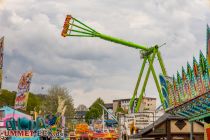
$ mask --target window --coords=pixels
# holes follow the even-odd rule
[[[0,121],[2,121],[5,116],[5,111],[4,110],[0,110]]]

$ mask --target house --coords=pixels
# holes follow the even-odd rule
[[[200,122],[193,122],[192,127],[191,129],[191,124],[186,118],[166,113],[153,123],[144,129],[139,133],[132,136],[130,136],[135,138],[150,139],[155,139],[153,140],[160,139],[169,139],[167,140],[177,139],[189,140],[190,138],[190,133],[192,128],[193,132],[193,139],[196,140],[203,140],[204,138],[204,124]]]

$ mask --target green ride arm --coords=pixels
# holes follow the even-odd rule
[[[107,35],[97,32],[97,31],[83,23],[77,19],[71,16],[72,15],[67,15],[64,24],[63,29],[61,34],[63,37],[70,36],[74,36],[91,37],[98,37],[105,40],[120,44],[130,47],[147,51],[150,49],[148,48],[132,42],[127,41],[117,38]]]
[[[141,68],[137,82],[135,88],[134,92],[129,104],[130,108],[131,110],[132,108],[135,100],[135,96],[137,95],[137,93],[141,79],[145,66],[147,59],[146,57],[145,57]]]
[[[165,110],[164,104],[164,101],[163,96],[161,90],[160,85],[157,78],[153,65],[152,64],[151,69],[155,83],[158,91],[161,102],[161,103],[163,106]],[[150,58],[149,57],[148,60],[150,64],[151,62]]]
[[[144,83],[143,84],[143,85],[140,95],[138,99],[137,105],[135,109],[135,112],[139,112],[138,111],[140,107],[143,96],[143,94],[145,90],[146,86],[149,76],[151,68],[151,67],[153,64],[154,59],[157,52],[157,51],[158,50],[154,49],[151,61],[149,65],[148,71],[147,71]]]
[[[167,76],[167,74],[165,66],[163,62],[163,60],[160,52],[158,50],[157,55],[158,59],[162,70],[164,76]]]
[[[145,50],[145,51],[149,50],[147,47],[136,44],[132,42],[126,41],[118,38],[114,38],[114,37],[99,33],[95,33],[94,36],[98,37],[105,40],[120,44],[130,47],[138,49]]]
[[[162,72],[164,76],[167,76],[167,74],[165,66],[163,62],[163,60],[160,52],[158,50],[157,55],[161,68]],[[164,105],[164,101],[162,93],[160,97],[161,101],[161,102],[163,106],[164,110],[166,109]],[[160,93],[159,92],[159,94],[160,94]]]

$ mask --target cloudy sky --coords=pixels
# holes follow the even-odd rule
[[[133,92],[138,75],[142,62],[139,57],[139,51],[135,49],[126,47],[96,38],[72,38],[68,37],[64,38],[60,35],[66,14],[70,14],[98,31],[106,34],[135,42],[147,46],[151,46],[155,44],[160,44],[167,43],[161,50],[166,68],[169,75],[175,74],[177,70],[181,71],[181,65],[186,66],[187,61],[192,62],[192,56],[198,57],[200,49],[206,54],[206,26],[210,21],[210,1],[206,0],[146,0],[130,0],[103,0],[40,0],[0,0],[0,36],[5,36],[4,65],[4,72],[3,87],[12,90],[16,90],[18,81],[22,73],[31,69],[34,73],[31,86],[31,91],[37,93],[46,93],[48,88],[52,85],[60,85],[68,88],[74,100],[75,106],[82,103],[88,106],[99,96],[107,102],[112,102],[113,99],[127,98],[131,97]],[[157,97],[159,102],[159,97],[151,75],[149,81],[145,94],[146,96]],[[160,68],[156,62],[155,67],[157,74],[160,73]]]

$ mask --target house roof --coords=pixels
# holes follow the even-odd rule
[[[85,105],[81,104],[76,108],[76,111],[88,111],[88,109]]]
[[[152,127],[155,127],[159,125],[167,120],[187,120],[185,118],[180,116],[168,114],[169,113],[165,113],[164,115],[160,117],[160,118],[150,125],[142,130],[141,133],[142,134],[144,134],[152,129],[154,128]]]
[[[5,115],[17,114],[23,117],[26,117],[31,119],[33,117],[29,115],[18,110],[16,110],[8,106],[4,106],[0,108],[0,110],[4,110],[6,112],[4,113],[8,113]]]
[[[160,118],[150,125],[142,130],[140,133],[140,135],[142,135],[153,129],[153,127],[155,127],[168,120],[188,120],[185,118],[177,115],[173,115],[166,113],[164,115],[160,117]],[[199,123],[200,125],[204,125],[200,122],[196,122]]]

